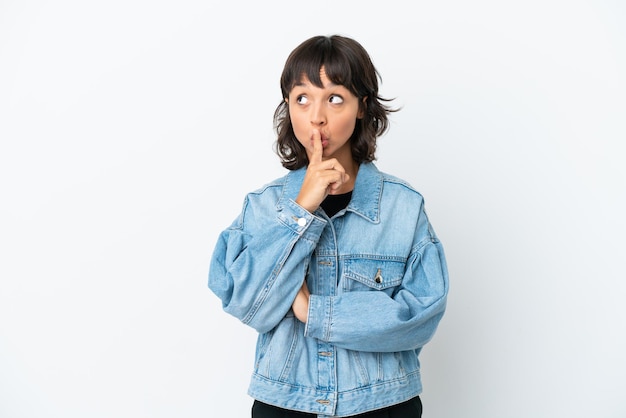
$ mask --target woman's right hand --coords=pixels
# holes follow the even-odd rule
[[[320,205],[327,195],[335,193],[342,185],[348,181],[350,177],[346,172],[343,166],[334,158],[323,160],[323,147],[320,133],[317,129],[313,130],[311,139],[313,150],[309,158],[309,162],[301,189],[296,199],[297,203],[309,212],[314,212]]]

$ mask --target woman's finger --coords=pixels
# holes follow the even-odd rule
[[[311,156],[310,163],[317,164],[322,163],[323,151],[323,147],[320,133],[317,129],[313,129],[311,140],[313,145],[313,150]]]

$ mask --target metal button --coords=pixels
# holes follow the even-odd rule
[[[306,221],[307,222],[305,218],[299,218],[297,221],[298,225],[302,227],[306,225]]]
[[[376,283],[380,284],[381,282],[382,284],[383,278],[381,273],[381,269],[378,269],[374,279]]]

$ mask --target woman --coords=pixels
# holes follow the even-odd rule
[[[277,151],[288,174],[247,195],[240,215],[219,237],[210,266],[209,287],[222,301],[224,310],[259,332],[249,393],[254,399],[252,418],[337,416],[400,417],[421,417],[421,386],[419,352],[432,337],[445,310],[449,281],[443,249],[426,216],[422,196],[403,180],[379,171],[374,164],[377,139],[387,130],[389,109],[378,92],[378,74],[366,50],[355,40],[340,36],[317,36],[303,42],[288,57],[281,78],[282,101],[276,110]]]

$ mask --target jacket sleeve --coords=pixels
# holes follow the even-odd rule
[[[305,335],[332,343],[339,347],[359,351],[382,352],[393,352],[417,349],[423,346],[432,338],[445,311],[448,289],[448,272],[442,245],[434,233],[422,208],[420,214],[411,253],[407,261],[403,278],[398,290],[391,296],[381,291],[352,291],[330,296],[311,295]]]
[[[220,234],[211,259],[208,284],[210,289],[221,299],[224,310],[261,333],[266,332],[274,328],[290,309],[294,299],[304,280],[309,260],[322,232],[326,221],[314,216],[290,199],[281,209],[270,208],[258,204],[258,195],[247,195],[242,212],[229,228]]]

